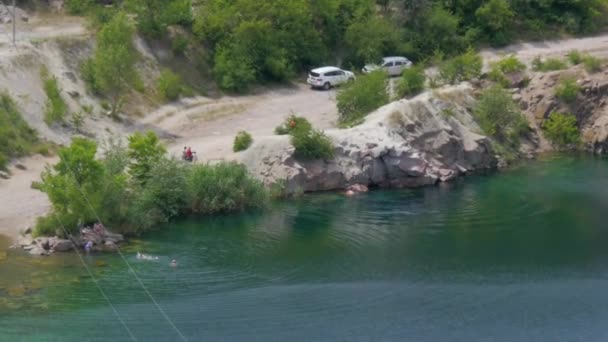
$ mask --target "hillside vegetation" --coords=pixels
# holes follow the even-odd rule
[[[537,39],[563,34],[578,34],[594,32],[605,26],[608,0],[567,1],[561,0],[530,1],[524,0],[416,0],[281,0],[267,1],[245,0],[213,0],[197,1],[193,8],[191,0],[134,0],[114,1],[114,8],[103,7],[95,1],[68,0],[66,8],[77,14],[89,14],[95,23],[105,23],[120,10],[136,14],[137,29],[149,39],[160,39],[167,36],[168,26],[179,25],[196,38],[187,42],[183,37],[174,37],[174,45],[185,51],[189,46],[205,47],[209,52],[209,63],[218,84],[223,89],[242,91],[253,83],[288,80],[310,66],[328,63],[356,67],[385,55],[405,55],[417,62],[438,54],[446,57],[462,54],[468,47],[483,45],[501,46],[519,39]]]
[[[0,93],[0,170],[5,168],[10,159],[22,156],[34,152],[46,152],[44,147],[39,140],[36,133],[25,121],[18,110],[16,105],[9,95],[5,93]]]

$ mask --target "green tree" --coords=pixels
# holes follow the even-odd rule
[[[97,220],[97,215],[103,214],[104,169],[102,163],[94,159],[98,147],[94,141],[81,138],[74,138],[70,146],[59,149],[59,162],[52,167],[48,167],[41,175],[41,184],[40,189],[47,194],[52,205],[51,215],[66,226],[67,230],[76,230],[78,223],[89,223]],[[43,220],[38,222],[43,229],[45,221]],[[57,223],[49,222],[59,227]],[[50,226],[48,220],[46,227]]]
[[[97,36],[97,46],[95,54],[87,69],[90,73],[88,76],[93,78],[93,83],[95,88],[110,98],[112,103],[111,108],[111,115],[116,115],[125,92],[135,84],[138,78],[135,66],[137,59],[137,53],[133,45],[133,28],[124,13],[119,13],[109,22],[102,27]]]
[[[369,20],[356,22],[349,26],[345,34],[345,41],[359,63],[366,62],[373,62],[380,59],[386,53],[395,51],[398,44],[399,37],[399,33],[396,27],[388,20],[377,17],[370,17]]]
[[[514,14],[510,7],[509,2],[505,0],[490,0],[476,10],[475,15],[479,25],[489,37],[490,42],[500,45],[504,45],[506,41],[504,33],[509,31],[513,22]]]
[[[125,7],[137,14],[137,24],[141,33],[153,38],[160,38],[164,33],[169,25],[179,24],[187,26],[190,25],[193,19],[192,10],[192,5],[190,0],[125,0]]]
[[[166,152],[166,148],[161,143],[157,135],[154,132],[150,131],[145,134],[137,132],[128,138],[128,154],[131,161],[129,165],[129,172],[132,178],[140,185],[144,185],[151,176],[151,171],[154,165],[164,158]]]

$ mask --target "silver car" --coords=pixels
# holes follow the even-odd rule
[[[405,57],[384,57],[376,64],[370,64],[366,65],[362,70],[363,73],[369,73],[373,71],[381,69],[386,71],[388,75],[393,76],[400,76],[404,69],[410,68],[412,65],[411,61]]]

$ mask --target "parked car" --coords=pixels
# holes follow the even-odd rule
[[[329,66],[327,67],[323,67],[311,70],[308,77],[307,82],[310,85],[315,88],[321,88],[327,90],[335,86],[352,81],[356,78],[353,72],[348,71],[335,67]]]
[[[390,76],[400,76],[404,69],[410,68],[412,65],[411,61],[405,57],[384,57],[376,64],[371,64],[365,65],[361,72],[365,73],[369,73],[376,70],[381,69],[385,70]]]

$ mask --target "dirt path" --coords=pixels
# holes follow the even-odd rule
[[[545,57],[549,56],[560,57],[564,56],[570,51],[575,49],[581,51],[585,51],[597,57],[608,58],[608,34],[603,34],[592,37],[576,38],[539,42],[535,42],[515,44],[504,48],[496,49],[488,49],[481,51],[481,56],[487,61],[499,59],[506,55],[515,54],[519,59],[528,64],[537,56]]]
[[[337,119],[337,108],[335,104],[335,90],[325,91],[312,90],[306,84],[298,84],[292,87],[266,91],[260,95],[254,95],[238,97],[224,97],[218,100],[201,97],[186,99],[177,103],[164,106],[146,117],[143,122],[156,125],[181,137],[170,145],[170,153],[178,155],[184,146],[190,146],[199,153],[199,158],[210,159],[224,158],[232,153],[232,143],[237,131],[246,130],[254,136],[272,135],[274,128],[278,125],[292,112],[305,117],[317,128],[324,129],[335,127]]]
[[[0,233],[14,239],[17,235],[19,230],[28,226],[33,226],[37,217],[41,216],[47,212],[50,206],[47,196],[43,193],[30,187],[32,182],[40,180],[40,174],[44,169],[46,164],[52,164],[58,161],[56,157],[51,158],[43,157],[38,155],[20,160],[20,164],[25,166],[26,170],[21,170],[14,167],[10,169],[12,175],[9,180],[0,179]]]

